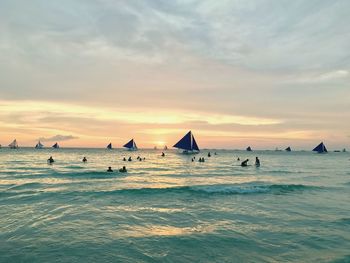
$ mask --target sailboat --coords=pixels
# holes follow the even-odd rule
[[[252,151],[252,149],[249,145],[246,149],[246,151]]]
[[[45,146],[39,141],[41,140],[39,140],[35,147],[37,149],[41,149]]]
[[[138,149],[136,144],[134,140],[135,139],[131,139],[130,141],[123,146],[124,147],[131,151],[134,151]]]
[[[8,145],[11,149],[17,149],[18,148],[18,144],[16,139],[14,139],[14,141]]]
[[[323,142],[322,142],[311,151],[315,151],[319,153],[326,153],[328,152]]]
[[[57,142],[51,147],[58,149],[59,148],[60,148]]]
[[[289,145],[285,150],[285,151],[290,152],[291,152],[291,147]]]
[[[200,151],[195,139],[191,131],[189,131],[181,140],[176,143],[173,147],[183,150],[183,153],[186,154],[190,154],[199,153],[199,151]]]
[[[106,148],[108,149],[112,149],[112,143],[109,143]]]

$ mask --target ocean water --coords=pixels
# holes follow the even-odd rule
[[[180,155],[174,151],[167,151],[165,157],[160,156],[161,151],[145,150],[130,152],[122,150],[86,149],[49,149],[37,150],[24,148],[19,150],[0,149],[0,262],[350,262],[350,153],[317,154],[309,152],[292,152],[258,151],[249,153],[244,151],[219,151],[204,163],[191,162],[191,156]],[[241,158],[248,158],[254,163],[255,156],[259,156],[262,164],[259,169],[254,166],[240,167],[236,159]],[[128,173],[106,173],[106,168],[111,165],[116,172],[123,165],[127,165]],[[56,161],[53,165],[48,165],[46,161],[51,154]],[[122,157],[133,156],[134,162],[123,162]],[[147,158],[141,162],[135,160],[138,155]],[[85,164],[80,161],[84,155],[89,159]],[[207,151],[202,151],[196,158],[206,155]]]

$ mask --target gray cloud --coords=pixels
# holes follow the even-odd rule
[[[45,142],[57,141],[57,142],[61,141],[65,141],[74,139],[78,139],[79,137],[74,136],[70,135],[54,135],[56,136],[48,137],[43,137],[39,138],[40,141]]]

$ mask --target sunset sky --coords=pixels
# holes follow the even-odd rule
[[[140,147],[171,146],[189,130],[193,131],[201,148],[244,148],[249,145],[257,149],[285,148],[308,149],[323,140],[329,148],[350,148],[350,1],[291,0],[201,0],[175,1],[147,0],[73,0],[48,1],[44,0],[0,0],[0,144],[7,145],[16,137],[21,146],[33,146],[40,137],[47,147],[57,141],[64,147],[104,147],[110,142],[119,147],[133,137]]]

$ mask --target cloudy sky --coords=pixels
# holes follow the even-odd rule
[[[170,146],[190,128],[195,134],[200,147],[241,148],[249,145],[259,149],[291,146],[295,148],[308,149],[323,140],[331,148],[350,147],[350,1],[322,0],[250,0],[176,0],[172,1],[150,0],[62,0],[58,1],[36,0],[0,0],[0,144],[7,145],[14,137],[23,145],[32,146],[40,137],[47,145],[59,140],[62,146],[82,146],[103,147],[111,142],[118,147],[133,137],[142,148],[166,144]]]

